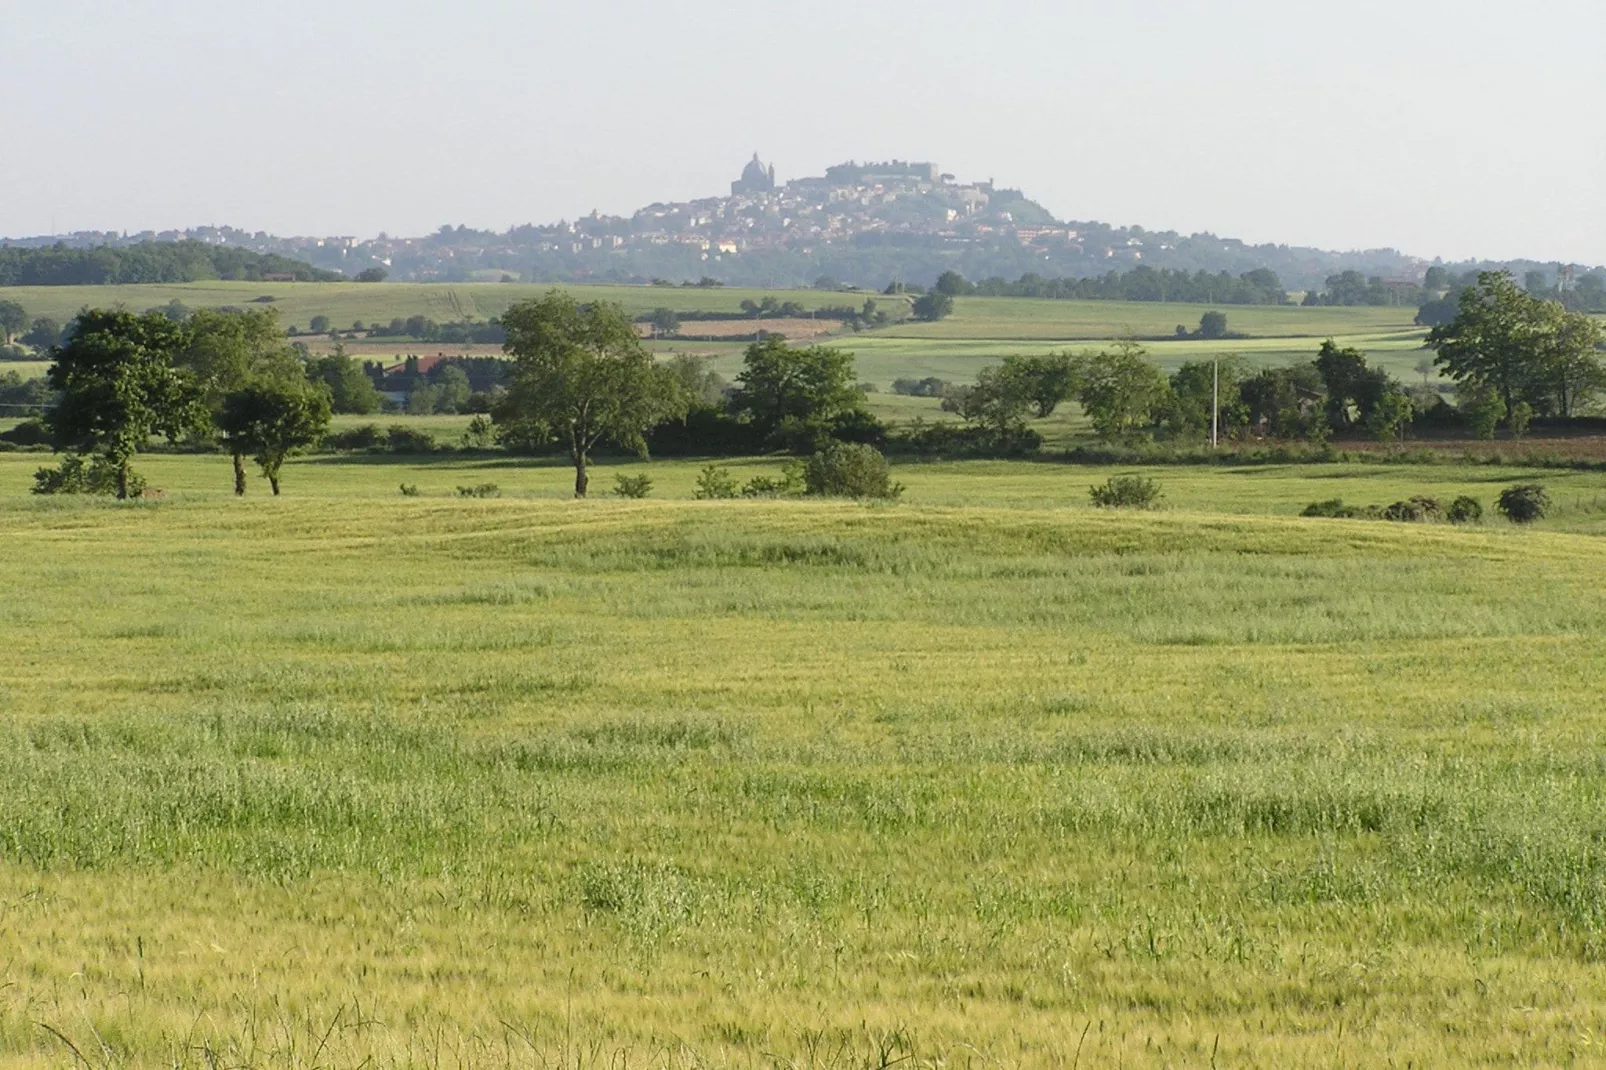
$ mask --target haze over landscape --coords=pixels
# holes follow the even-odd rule
[[[1423,258],[1606,261],[1603,11],[1593,0],[1556,0],[1534,17],[1494,0],[1351,3],[1338,12],[1253,0],[1224,3],[972,5],[940,0],[913,12],[904,5],[821,2],[733,9],[721,3],[550,5],[463,2],[446,17],[432,4],[287,0],[266,20],[247,8],[198,2],[108,4],[71,0],[8,11],[8,58],[0,70],[0,101],[1,139],[37,166],[12,169],[0,198],[0,234],[16,237],[83,230],[158,230],[214,223],[281,234],[423,235],[448,222],[493,229],[717,194],[755,147],[791,178],[849,159],[934,159],[950,172],[1020,188],[1059,216],[1333,249],[1392,247]]]

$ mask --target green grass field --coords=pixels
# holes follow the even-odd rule
[[[306,330],[313,315],[328,315],[335,326],[344,329],[359,319],[369,324],[421,314],[442,322],[494,318],[515,302],[540,296],[553,288],[549,284],[281,283],[213,282],[161,285],[57,287],[7,287],[6,298],[21,303],[31,316],[47,315],[64,323],[85,305],[108,306],[120,303],[138,311],[176,300],[192,308],[232,306],[249,308],[257,297],[271,296],[284,324]],[[862,304],[867,295],[812,291],[633,286],[566,287],[591,299],[617,302],[633,315],[668,306],[679,311],[739,311],[741,300],[775,296],[802,304],[806,308]],[[902,297],[876,297],[890,309],[906,302]]]
[[[25,491],[40,454],[0,454],[0,551],[8,564],[0,670],[0,1064],[37,1067],[676,1066],[1346,1067],[1598,1065],[1606,1029],[1606,772],[1599,755],[1606,659],[1606,475],[1472,467],[1327,466],[1159,470],[1166,507],[1148,515],[1091,510],[1085,488],[1113,471],[1025,461],[898,466],[904,503],[689,501],[699,461],[601,466],[655,477],[655,500],[569,502],[561,466],[492,460],[299,459],[285,471],[286,497],[231,500],[225,459],[142,456],[160,503],[32,499]],[[1478,494],[1533,476],[1551,485],[1558,512],[1536,529],[1297,519],[1306,500]],[[457,499],[455,486],[492,481],[501,500]],[[779,461],[735,462],[742,478]]]

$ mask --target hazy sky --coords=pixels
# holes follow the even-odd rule
[[[222,223],[285,234],[419,234],[449,222],[497,228],[721,193],[756,148],[787,179],[848,159],[932,159],[960,177],[1020,187],[1061,217],[1346,249],[1389,245],[1424,256],[1532,257],[1606,263],[1606,0],[1354,0],[1336,5],[1264,0],[968,2],[596,0],[586,3],[388,0],[9,0],[0,28],[0,235]]]

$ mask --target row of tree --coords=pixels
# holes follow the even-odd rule
[[[1418,415],[1457,419],[1485,437],[1502,421],[1519,434],[1535,416],[1572,417],[1606,387],[1605,336],[1599,322],[1523,291],[1507,273],[1484,273],[1460,295],[1457,316],[1429,333],[1428,346],[1437,352],[1431,364],[1456,384],[1457,407],[1450,412],[1437,390],[1413,391],[1368,361],[1363,352],[1327,340],[1311,363],[1253,371],[1237,357],[1187,363],[1167,379],[1138,344],[1127,342],[1101,352],[1009,358],[982,371],[973,387],[954,387],[936,380],[900,381],[894,388],[912,394],[942,393],[944,407],[1003,443],[1026,437],[1028,418],[1050,416],[1063,401],[1078,400],[1101,438],[1116,440],[1163,431],[1179,438],[1197,437],[1209,430],[1213,411],[1223,433],[1255,432],[1279,438],[1324,438],[1333,433],[1366,433],[1385,439],[1401,435]]]
[[[938,277],[933,289],[951,296],[992,296],[1065,299],[1257,305],[1278,305],[1287,303],[1288,295],[1276,273],[1263,267],[1235,276],[1225,271],[1213,274],[1204,271],[1188,272],[1141,265],[1127,272],[1110,272],[1102,276],[1087,278],[1048,278],[1028,272],[1012,282],[997,276],[973,283],[954,270],[947,271]]]
[[[109,474],[116,496],[126,499],[135,485],[131,459],[152,437],[212,439],[233,457],[235,493],[246,493],[244,458],[252,456],[277,495],[282,464],[291,453],[318,441],[327,429],[331,407],[329,387],[310,379],[299,355],[289,346],[272,311],[225,312],[206,310],[179,323],[157,311],[137,314],[121,310],[83,310],[71,325],[66,341],[53,350],[47,380],[58,400],[44,418],[57,448],[69,451],[68,466],[89,455]],[[49,486],[57,473],[40,472],[40,486]]]

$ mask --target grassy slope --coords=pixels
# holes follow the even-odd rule
[[[1551,1065],[1587,1059],[1606,1021],[1606,889],[1599,761],[1606,543],[1581,535],[1219,515],[1204,506],[1280,508],[1287,473],[1184,473],[1167,486],[1183,509],[1142,517],[1044,506],[1089,473],[1029,465],[909,469],[912,503],[885,509],[841,504],[401,500],[368,466],[300,464],[280,501],[184,495],[152,508],[24,501],[9,473],[0,495],[0,551],[10,565],[0,661],[0,905],[0,1057],[44,1066],[65,1053],[38,1021],[133,1065],[201,1064],[201,1045],[262,1063],[321,1062],[572,1062],[631,1051],[631,1062],[843,1064],[875,1047],[1026,1065]],[[215,460],[149,458],[150,467],[214,479]],[[987,500],[1011,479],[1017,508],[924,502]],[[1340,474],[1393,492],[1399,471]],[[678,493],[694,465],[659,466]]]

